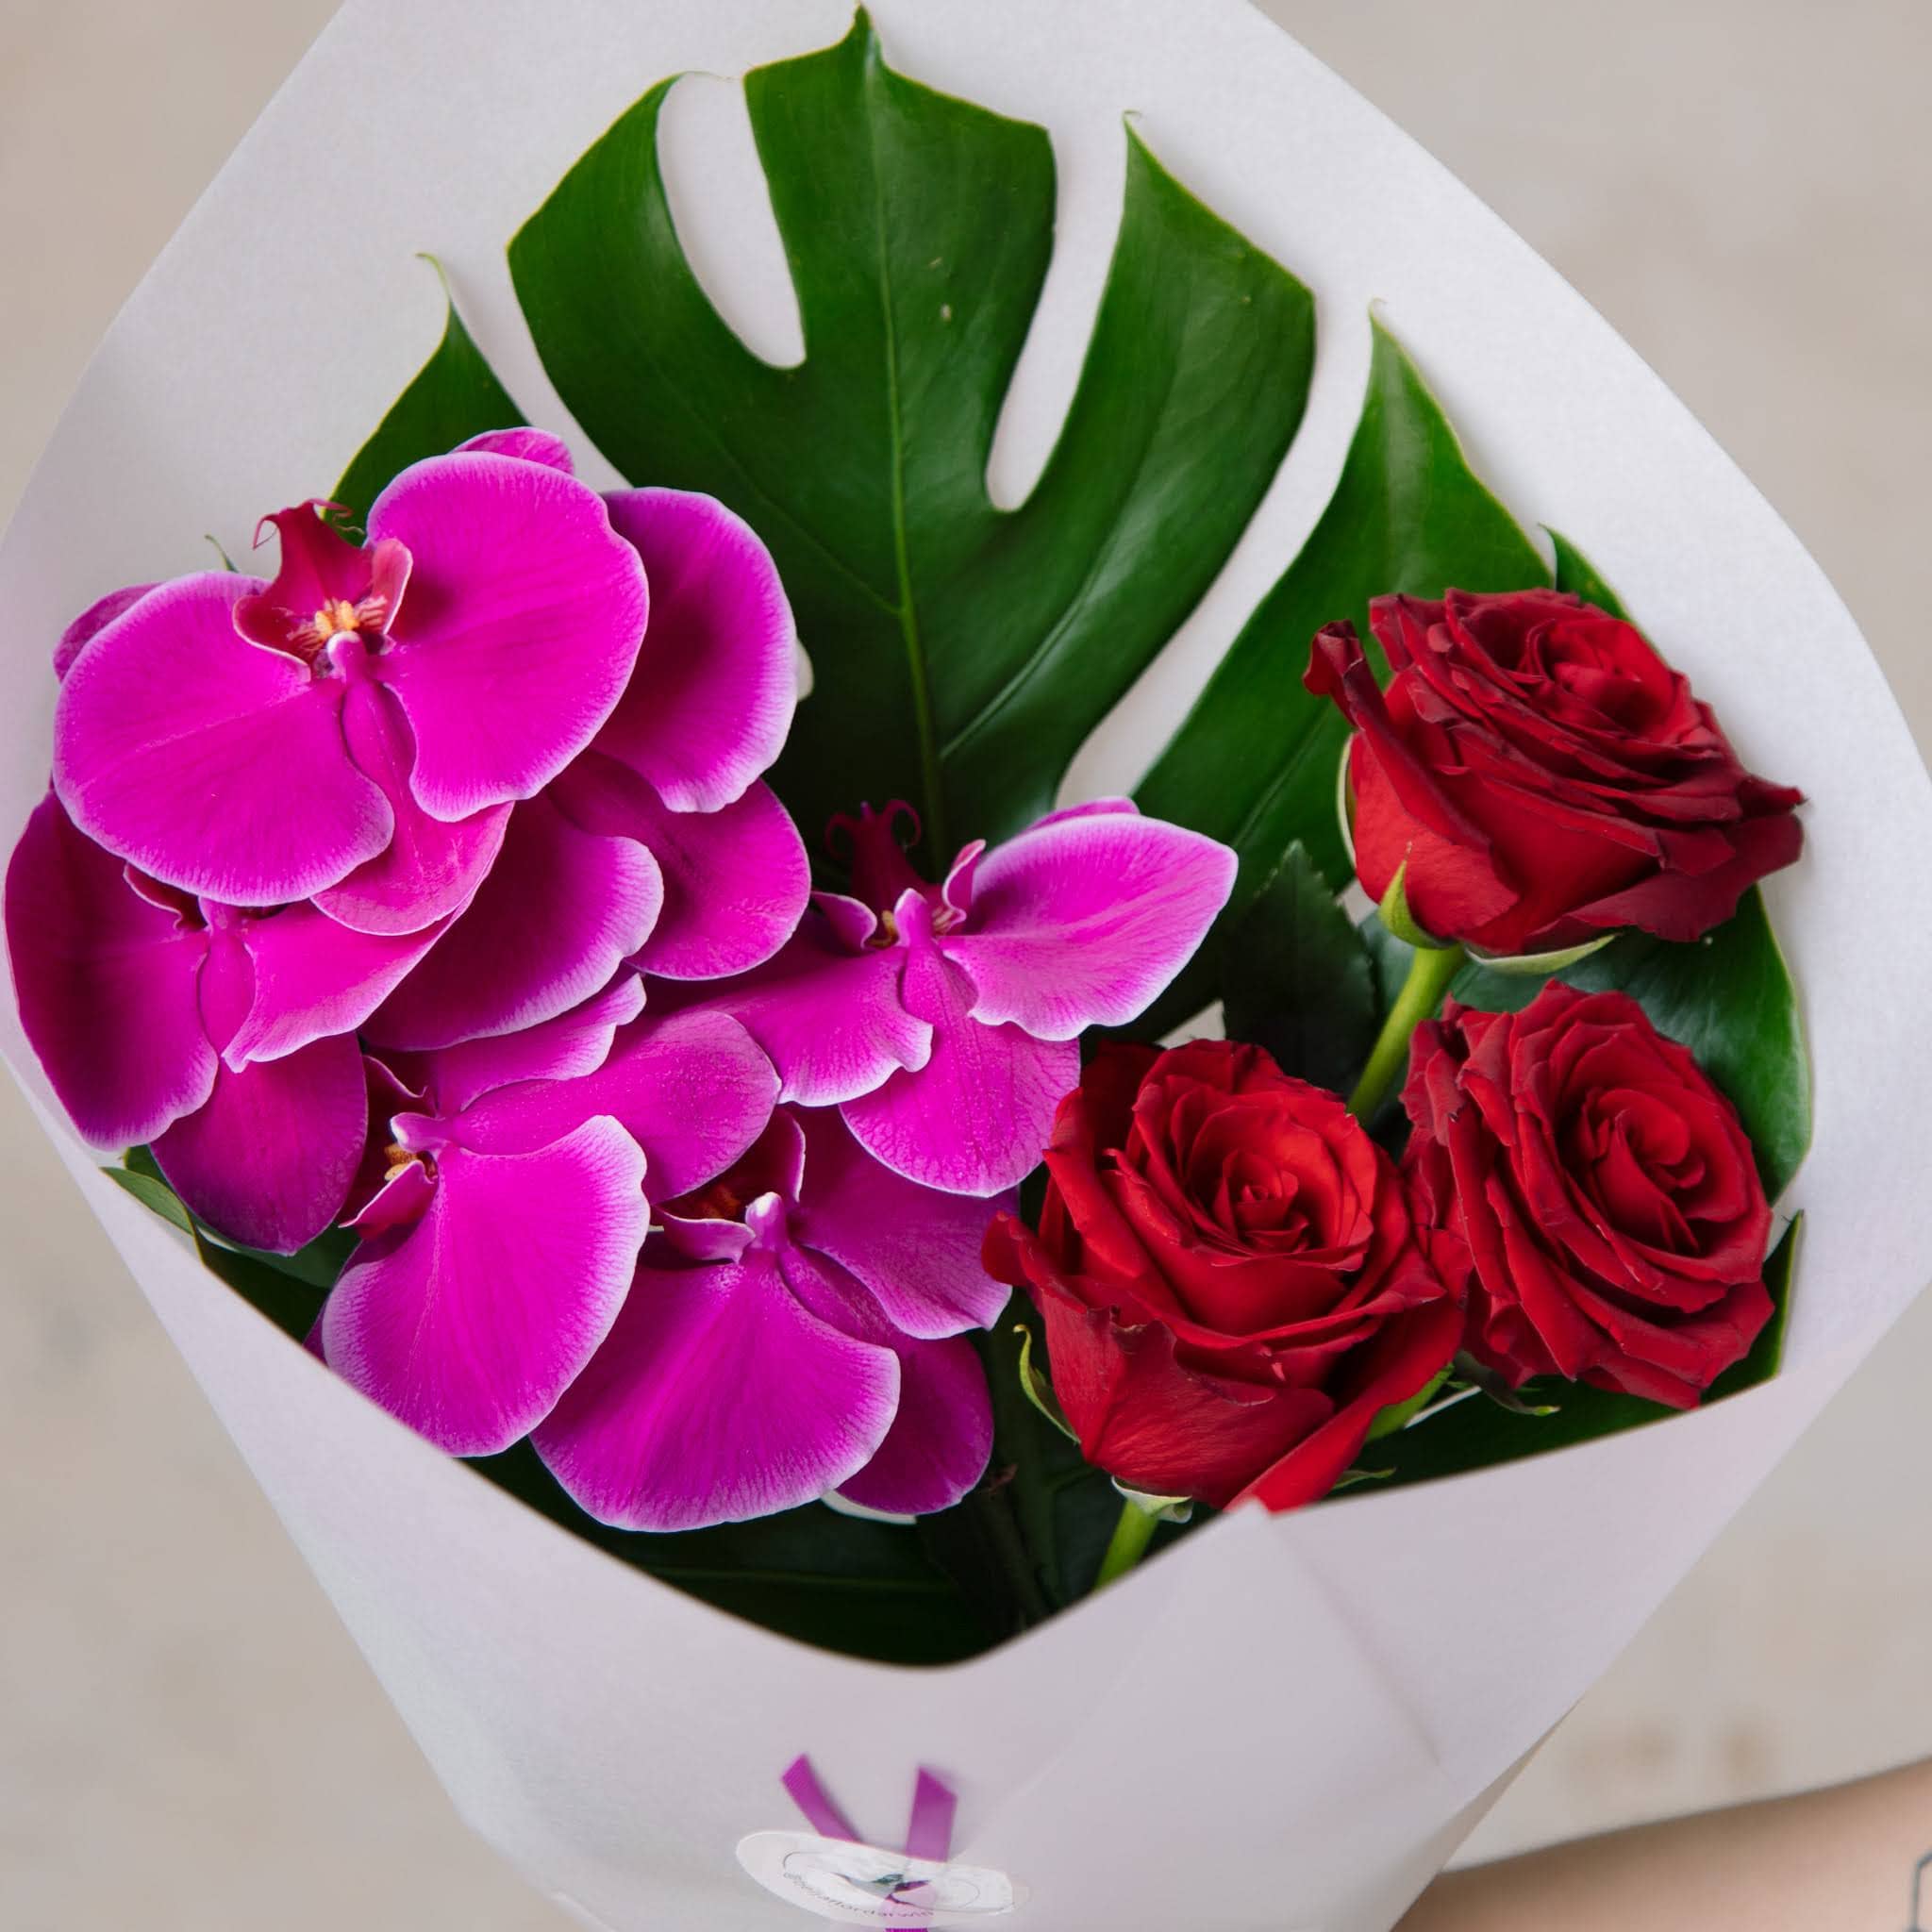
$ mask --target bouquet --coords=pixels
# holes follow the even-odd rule
[[[621,32],[635,103],[600,117],[562,86],[573,26],[489,26],[470,69],[424,54],[423,98],[474,106],[508,60],[550,61],[544,99],[477,217],[516,207],[505,296],[460,314],[372,431],[289,490],[239,497],[315,459],[362,377],[357,307],[327,303],[258,351],[330,431],[287,437],[238,402],[220,462],[185,462],[118,547],[74,508],[108,430],[113,344],[0,558],[19,612],[59,615],[21,656],[7,942],[22,1035],[109,1225],[467,1815],[591,1924],[776,1923],[755,1889],[846,1923],[1386,1926],[1915,1285],[1928,1228],[1884,1188],[1896,1007],[1848,993],[1871,931],[1917,969],[1870,887],[1886,855],[1818,836],[1874,801],[1900,844],[1926,823],[1924,779],[1857,641],[1786,534],[1572,298],[1291,46],[1237,10],[1128,9],[1147,52],[1228,64],[1372,147],[1391,207],[1436,211],[1489,266],[1435,307],[1398,296],[1441,270],[1394,217],[1371,232],[1391,299],[1365,314],[1355,228],[1281,175],[1255,234],[1216,207],[1203,87],[1186,63],[1124,136],[1119,231],[1089,312],[1055,308],[1055,144],[1007,108],[1044,73],[1075,103],[1096,24],[896,8],[798,52],[798,25],[659,4]],[[730,157],[728,125],[678,148],[678,65],[738,68],[803,353],[726,320],[723,267],[771,238],[705,255],[690,154]],[[1515,417],[1441,401],[1422,369],[1476,367],[1466,318],[1521,306]],[[345,14],[252,142],[259,163],[396,24],[376,5]],[[1081,351],[1034,477],[1003,487],[1006,420],[1053,331]],[[1589,488],[1565,449],[1509,476],[1512,503],[1565,525],[1540,545],[1457,439],[1547,445],[1563,390],[1596,441]],[[207,306],[178,279],[117,332],[137,365]],[[240,190],[202,210],[184,246],[230,260]],[[1104,1820],[1152,1790],[1174,1824],[1142,1851]],[[1811,1161],[1813,1050],[1824,1084],[1860,1091]],[[435,172],[467,150],[426,123],[384,136]],[[245,514],[263,562],[193,544]],[[459,234],[439,265],[468,289],[487,262]],[[356,231],[306,202],[304,249]]]

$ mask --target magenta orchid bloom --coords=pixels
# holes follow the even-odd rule
[[[740,973],[769,958],[796,927],[809,887],[808,857],[791,819],[760,777],[781,750],[796,700],[795,626],[771,556],[746,524],[711,498],[671,490],[634,490],[605,498],[612,529],[638,552],[650,585],[650,621],[629,684],[589,746],[535,798],[516,806],[490,874],[444,941],[375,1018],[369,1037],[381,1047],[421,1050],[508,1032],[556,1017],[597,991],[625,960],[668,979],[705,979]],[[571,458],[556,438],[528,429],[494,433],[467,445],[568,474]]]
[[[257,913],[193,897],[144,875],[82,836],[51,792],[34,811],[8,865],[5,899],[7,938],[24,1027],[57,1094],[85,1139],[105,1150],[146,1142],[186,1205],[221,1234],[252,1246],[290,1253],[322,1232],[341,1208],[366,1136],[366,1100],[355,1029],[416,963],[442,928],[404,936],[368,935],[341,925],[308,904]]]
[[[399,475],[369,510],[367,544],[353,544],[311,503],[267,517],[281,536],[281,567],[272,583],[231,573],[202,573],[103,599],[72,628],[56,654],[66,674],[55,721],[54,787],[76,826],[117,857],[177,889],[230,905],[269,906],[311,899],[338,921],[373,934],[417,931],[466,905],[497,855],[512,801],[534,797],[590,743],[624,694],[646,625],[644,569],[593,491],[550,466],[476,449],[421,462]]]
[[[895,840],[894,822],[913,815],[903,803],[834,824],[850,841],[854,897],[820,891],[794,938],[766,965],[694,1001],[739,1016],[779,1069],[782,1099],[811,1107],[838,1106],[856,1139],[889,1169],[933,1189],[986,1196],[1015,1184],[1040,1161],[1058,1100],[1078,1081],[1078,1035],[1091,1024],[1123,1024],[1138,1016],[1191,957],[1233,887],[1236,855],[1210,838],[1140,814],[1129,799],[1109,799],[1051,814],[990,853],[979,841],[964,848],[941,886],[920,880]]]
[[[908,1516],[950,1507],[981,1477],[991,1449],[991,1416],[984,1373],[964,1330],[991,1325],[1008,1295],[980,1266],[980,1243],[995,1205],[922,1188],[877,1165],[833,1113],[781,1109],[747,1158],[709,1189],[658,1208],[663,1233],[651,1241],[610,1335],[533,1436],[535,1447],[562,1486],[591,1515],[618,1527],[666,1532],[764,1516],[833,1492],[864,1507]]]
[[[711,1179],[742,1155],[769,1122],[777,1080],[743,1027],[716,1013],[641,1020],[642,982],[627,974],[585,1006],[541,1026],[376,1069],[372,1079],[391,1096],[374,1135],[377,1163],[351,1196],[360,1242],[325,1304],[318,1331],[323,1357],[345,1379],[441,1447],[463,1457],[494,1454],[528,1434],[600,1346],[628,1290],[648,1223],[646,1193],[674,1197]]]

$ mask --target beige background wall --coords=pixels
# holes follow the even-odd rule
[[[427,1925],[531,1932],[561,1924],[461,1830],[118,1264],[9,1093],[0,1094],[0,1925],[12,1931],[313,1932]],[[1269,10],[1442,158],[1576,283],[1700,413],[1813,548],[1863,624],[1922,739],[1932,743],[1932,559],[1924,468],[1932,442],[1932,168],[1922,108],[1932,46],[1928,0],[1269,0]],[[1932,1479],[1932,1300],[1908,1318],[1616,1669],[1559,1731],[1478,1839],[1488,1848],[1855,1772],[1932,1750],[1932,1548],[1924,1499]],[[9,509],[92,341],[330,8],[329,0],[0,0],[0,516]],[[1899,916],[1921,918],[1924,877],[1900,882]]]

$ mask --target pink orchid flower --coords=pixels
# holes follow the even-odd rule
[[[271,583],[232,573],[202,573],[102,600],[63,640],[56,660],[66,672],[55,723],[54,787],[77,827],[115,855],[172,887],[231,905],[270,906],[313,898],[325,913],[371,934],[418,931],[466,904],[497,854],[512,801],[533,797],[584,749],[617,706],[636,659],[648,611],[643,568],[592,491],[547,465],[477,449],[420,462],[397,476],[369,510],[367,544],[351,543],[311,503],[267,517],[281,537],[280,571]]]
[[[896,841],[894,823],[914,816],[902,802],[834,824],[850,841],[854,897],[820,891],[794,937],[765,966],[688,1001],[739,1016],[778,1069],[782,1100],[839,1108],[850,1131],[875,1158],[905,1177],[947,1191],[988,1196],[1015,1184],[1041,1160],[1058,1102],[1078,1080],[1078,1035],[1089,1026],[1134,1020],[1191,958],[1233,888],[1236,855],[1210,838],[1141,814],[1123,797],[1053,813],[991,852],[978,841],[963,849],[941,886],[920,880]]]
[[[598,1520],[625,1528],[665,1532],[748,1519],[800,1506],[832,1491],[862,1507],[895,1514],[923,1514],[955,1505],[985,1472],[993,1430],[985,1375],[964,1330],[991,1325],[1008,1296],[980,1267],[980,1243],[996,1205],[922,1188],[879,1166],[858,1146],[834,1112],[782,1109],[746,1158],[710,1188],[658,1208],[663,1232],[647,1245],[630,1294],[604,1343],[534,1434],[534,1446],[569,1494]]]
[[[760,777],[781,750],[796,701],[796,635],[792,616],[769,552],[743,522],[710,497],[668,490],[630,490],[605,498],[611,526],[640,555],[650,587],[650,622],[627,688],[590,745],[535,798],[516,806],[490,875],[443,941],[375,1019],[369,1037],[381,1047],[420,1050],[511,1031],[558,1016],[602,987],[625,960],[669,979],[704,979],[737,974],[767,959],[795,928],[809,891],[808,859],[791,821]],[[467,444],[569,474],[570,454],[555,437],[526,429],[493,433]]]
[[[358,933],[305,904],[265,912],[240,909],[163,886],[82,836],[51,792],[34,811],[8,866],[5,927],[23,1025],[56,1092],[85,1140],[107,1150],[145,1142],[186,1205],[220,1233],[252,1246],[291,1253],[323,1231],[341,1207],[365,1138],[366,1101],[355,1030],[436,941],[441,925],[403,936]]]
[[[642,982],[627,974],[584,1006],[539,1027],[375,1068],[372,1083],[388,1096],[372,1137],[374,1161],[351,1197],[360,1241],[326,1302],[318,1328],[322,1356],[339,1374],[434,1442],[461,1457],[494,1454],[528,1434],[599,1348],[627,1292],[649,1220],[646,1194],[672,1197],[708,1182],[745,1152],[769,1122],[777,1082],[768,1061],[739,1024],[715,1013],[641,1020]]]

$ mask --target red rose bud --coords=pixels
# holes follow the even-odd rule
[[[1772,1217],[1738,1113],[1682,1046],[1657,1033],[1639,1004],[1621,992],[1586,993],[1554,980],[1519,1014],[1491,1014],[1449,1004],[1441,1019],[1415,1031],[1405,1104],[1414,1127],[1404,1162],[1418,1220],[1466,1241],[1471,1261],[1468,1349],[1512,1384],[1551,1374],[1685,1408],[1747,1351],[1774,1310],[1761,1275]]]
[[[1205,1040],[1167,1052],[1120,1045],[1103,1046],[1059,1108],[1046,1160],[1050,1180],[1037,1234],[1008,1214],[988,1233],[987,1270],[1028,1290],[1043,1319],[1054,1390],[1088,1459],[1142,1493],[1198,1498],[1217,1507],[1252,1497],[1279,1511],[1321,1498],[1351,1466],[1379,1411],[1417,1394],[1449,1363],[1461,1339],[1462,1308],[1415,1237],[1401,1176],[1335,1095],[1289,1076],[1258,1047]],[[1442,1243],[1459,1264],[1460,1244]]]
[[[1507,956],[1563,949],[1631,925],[1674,941],[1694,939],[1729,917],[1746,887],[1798,858],[1803,834],[1793,812],[1803,794],[1755,776],[1742,767],[1712,714],[1634,625],[1565,593],[1539,589],[1493,596],[1451,591],[1441,604],[1392,595],[1371,603],[1371,625],[1394,672],[1386,692],[1379,691],[1352,625],[1334,624],[1317,635],[1305,682],[1311,692],[1331,697],[1357,729],[1347,755],[1357,874],[1368,894],[1380,902],[1402,868],[1407,907],[1430,935]]]

